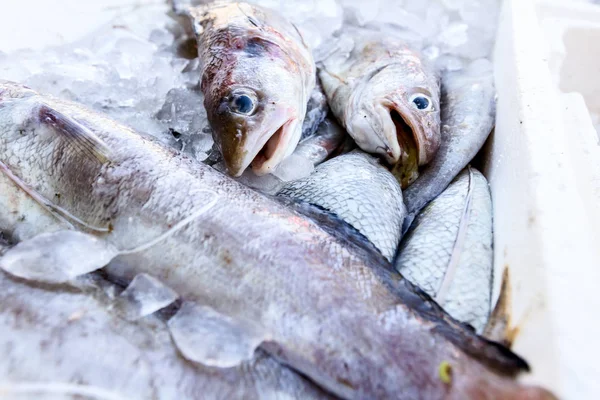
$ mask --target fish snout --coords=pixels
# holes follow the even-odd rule
[[[256,175],[261,176],[273,172],[282,161],[294,151],[300,139],[301,133],[301,124],[297,117],[292,117],[275,129],[271,135],[266,135],[259,141],[250,154],[254,154],[251,162],[252,170]]]

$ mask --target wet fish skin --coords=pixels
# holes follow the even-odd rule
[[[300,139],[308,101],[315,85],[316,75],[312,55],[295,26],[273,11],[243,2],[217,2],[212,4],[178,8],[179,13],[189,20],[197,37],[201,76],[200,86],[204,96],[204,103],[215,141],[222,153],[230,174],[238,177],[251,163],[254,172],[261,175],[272,171],[280,161],[292,153]]]
[[[477,336],[447,315],[428,296],[392,270],[391,265],[358,238],[345,231],[342,239],[315,210],[311,219],[245,187],[205,165],[196,162],[83,107],[32,92],[15,84],[0,84],[0,159],[25,182],[35,182],[35,191],[90,226],[111,228],[109,232],[95,233],[119,249],[129,249],[154,240],[218,195],[215,207],[148,250],[119,257],[107,270],[111,277],[129,280],[139,273],[148,273],[175,290],[182,299],[207,306],[231,319],[242,321],[264,331],[267,340],[259,347],[333,393],[349,399],[382,397],[391,398],[552,398],[545,390],[524,387],[511,377],[526,368],[526,363],[508,350]],[[9,233],[14,240],[67,227],[23,194],[3,172],[0,177],[0,230]],[[452,366],[452,380],[449,385],[437,375],[442,362]]]
[[[260,350],[251,361],[237,368],[227,369],[208,368],[190,363],[179,355],[170,338],[168,329],[161,315],[149,316],[136,322],[127,321],[117,315],[111,307],[115,299],[109,293],[118,293],[121,289],[96,277],[93,281],[78,284],[79,288],[71,286],[49,286],[29,285],[24,281],[12,278],[0,271],[0,300],[3,306],[0,310],[0,347],[7,349],[0,364],[0,372],[3,378],[1,387],[21,386],[22,383],[81,383],[108,391],[123,398],[158,399],[184,398],[189,399],[237,399],[264,398],[327,399],[331,396],[323,392],[314,385]],[[40,391],[29,397],[22,397],[10,392],[0,391],[0,398],[46,398],[57,393]],[[102,396],[72,396],[79,399],[102,399]]]
[[[408,229],[414,218],[425,205],[439,195],[477,153],[483,145],[494,126],[495,120],[496,105],[493,72],[491,64],[486,60],[479,60],[474,62],[465,70],[445,73],[442,77],[442,138],[440,147],[434,159],[420,171],[418,179],[404,191],[408,212],[408,216],[405,222],[404,230]]]
[[[402,223],[406,213],[400,186],[392,174],[375,158],[368,154],[358,150],[334,158],[318,166],[309,177],[288,183],[277,195],[288,197],[317,205],[333,213],[354,227],[375,245],[388,260],[392,259],[399,242]]]
[[[382,155],[391,165],[400,162],[413,164],[411,168],[426,164],[433,158],[440,144],[439,83],[436,74],[408,44],[380,33],[349,29],[340,41],[339,49],[329,52],[319,63],[319,74],[333,113],[360,147],[367,152]],[[407,147],[416,147],[416,158],[412,160]],[[416,104],[428,106],[420,110]]]
[[[347,137],[347,133],[342,127],[338,125],[336,121],[330,118],[326,118],[319,126],[317,130],[312,136],[308,137],[300,142],[294,153],[295,154],[309,160],[316,166],[323,162],[340,146]]]
[[[440,195],[426,206],[416,218],[412,227],[407,233],[399,248],[395,266],[398,271],[433,297],[450,314],[457,319],[469,323],[481,334],[490,314],[491,304],[491,291],[493,267],[492,206],[490,191],[485,177],[478,171],[469,167],[462,172]]]

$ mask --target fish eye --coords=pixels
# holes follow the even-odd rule
[[[253,99],[249,96],[245,94],[241,94],[234,96],[231,102],[232,109],[237,113],[249,115],[253,112],[255,107],[255,103]]]
[[[432,102],[430,98],[424,94],[418,93],[411,96],[410,101],[416,108],[423,111],[427,111],[431,110],[432,106]]]

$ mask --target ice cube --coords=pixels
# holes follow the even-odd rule
[[[143,273],[135,276],[131,282],[118,298],[115,304],[117,308],[124,316],[127,320],[137,320],[153,313],[171,304],[178,298],[178,294],[159,280],[147,274]]]
[[[222,314],[208,306],[201,306],[191,302],[184,302],[178,312],[167,323],[174,342],[185,358],[209,366],[223,368],[233,367],[252,357],[257,347],[267,338],[261,334],[249,324]]]
[[[314,166],[313,162],[301,156],[293,154],[283,160],[273,172],[273,174],[283,182],[288,182],[309,176],[314,170]]]
[[[108,264],[118,253],[117,249],[105,241],[94,236],[75,231],[58,231],[56,232],[42,234],[21,242],[7,251],[0,259],[0,268],[14,276],[29,280],[48,283],[61,283],[69,281],[79,276],[101,268]]]
[[[435,65],[437,70],[442,71],[456,71],[462,69],[464,66],[464,61],[460,57],[449,55],[442,55],[435,61]]]
[[[351,20],[353,20],[361,26],[373,21],[377,18],[381,5],[381,0],[375,0],[367,2],[359,0],[341,0],[340,2],[344,8]]]
[[[267,194],[275,194],[282,188],[285,183],[281,181],[282,180],[272,174],[268,174],[261,176],[257,176],[251,169],[247,169],[240,177],[236,178],[237,181],[251,188]],[[221,172],[226,173],[226,167],[222,161],[215,164],[213,167]]]
[[[458,47],[467,43],[469,37],[467,33],[468,27],[465,23],[452,23],[445,29],[440,33],[438,40],[439,45],[451,52],[454,49]]]
[[[426,57],[430,61],[434,60],[438,58],[440,54],[440,48],[434,45],[432,45],[427,47],[422,51],[422,55]]]

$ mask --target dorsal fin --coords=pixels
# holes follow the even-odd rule
[[[389,270],[394,270],[392,266],[370,240],[354,227],[338,216],[330,211],[318,205],[301,201],[282,196],[274,198],[281,203],[316,222],[319,226],[329,234],[339,240],[344,242],[348,245],[361,250],[369,259],[374,258],[380,259],[381,263],[389,263]]]
[[[276,198],[282,203],[314,221],[325,231],[352,248],[353,252],[371,267],[373,271],[387,288],[398,297],[398,304],[404,306],[418,317],[431,322],[435,325],[432,329],[469,355],[494,370],[505,375],[513,376],[522,371],[528,371],[529,367],[526,361],[501,344],[489,340],[477,334],[469,325],[456,320],[444,311],[426,292],[402,277],[373,245],[360,233],[344,221],[327,211],[311,204],[298,202],[287,198]]]

